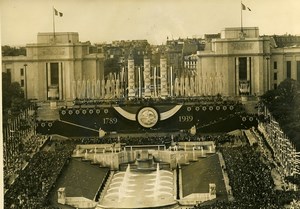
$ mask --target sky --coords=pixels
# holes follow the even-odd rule
[[[24,46],[28,43],[36,43],[38,32],[53,32],[53,7],[58,11],[63,13],[63,17],[55,16],[55,32],[78,32],[80,41],[89,41],[92,43],[110,42],[114,40],[129,40],[146,39],[152,44],[161,44],[166,42],[167,38],[172,39],[191,37],[201,37],[205,34],[214,33],[219,33],[223,29],[227,27],[240,27],[241,23],[241,0],[0,0],[1,16],[1,45],[17,45]],[[260,35],[281,35],[285,34],[300,35],[300,0],[243,0],[243,4],[250,8],[251,11],[246,10],[242,12],[243,16],[243,27],[259,27]]]

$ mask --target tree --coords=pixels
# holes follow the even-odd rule
[[[26,101],[24,97],[24,92],[19,83],[17,82],[12,82],[11,84],[9,76],[7,73],[2,73],[2,91],[3,111],[3,124],[5,125],[9,117],[8,111],[10,110],[11,114],[13,115],[17,115],[22,111],[29,107],[30,103],[27,99]]]
[[[300,149],[300,97],[300,83],[291,79],[287,79],[279,85],[277,89],[266,92],[262,97],[262,100],[266,105],[280,125],[283,130],[293,142],[296,145],[297,149]]]
[[[11,103],[9,92],[10,84],[11,84],[10,79],[10,75],[7,73],[2,73],[2,95],[3,99],[2,100],[3,104],[1,105],[3,105],[3,109],[6,109],[10,107]]]
[[[3,46],[2,47],[2,56],[17,56],[22,55],[26,56],[26,48],[24,47],[11,47],[7,45]]]
[[[107,75],[110,73],[118,73],[120,69],[120,67],[118,63],[118,59],[116,58],[108,58],[110,59],[106,59],[104,62],[104,72],[105,70],[104,74]]]

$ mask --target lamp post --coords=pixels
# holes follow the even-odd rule
[[[25,70],[24,75],[24,80],[25,92],[24,90],[25,94],[25,98],[27,101],[27,68],[26,70],[27,64],[24,64],[24,72]]]

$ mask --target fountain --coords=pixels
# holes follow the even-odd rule
[[[193,158],[194,162],[196,160],[195,153],[195,144],[192,149]]]
[[[118,200],[118,202],[121,202],[123,198],[133,197],[135,196],[129,195],[127,194],[133,191],[128,188],[135,185],[136,184],[132,184],[131,181],[131,177],[136,175],[131,173],[130,168],[130,164],[128,164],[128,165],[125,172],[120,172],[116,174],[115,174],[109,189],[107,191],[106,198],[111,197],[116,197]]]
[[[87,148],[85,154],[85,158],[87,161]]]
[[[128,164],[128,165],[123,178],[120,187],[119,185],[118,194],[118,202],[122,202],[121,201],[125,195],[126,193],[127,188],[129,183],[130,175],[130,164]]]
[[[156,170],[148,173],[136,173],[131,171],[129,163],[125,172],[119,172],[114,175],[105,194],[103,198],[99,203],[100,208],[140,208],[166,205],[175,203],[174,198],[174,184],[173,173],[169,171],[164,170],[160,170],[160,165],[158,162],[156,165]],[[141,201],[136,201],[137,196]]]

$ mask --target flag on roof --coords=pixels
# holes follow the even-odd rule
[[[242,10],[244,10],[253,11],[248,7],[246,7],[242,2],[241,4]]]
[[[54,8],[54,13],[57,17],[58,16],[62,17],[64,15],[62,14],[64,13],[60,12]]]

